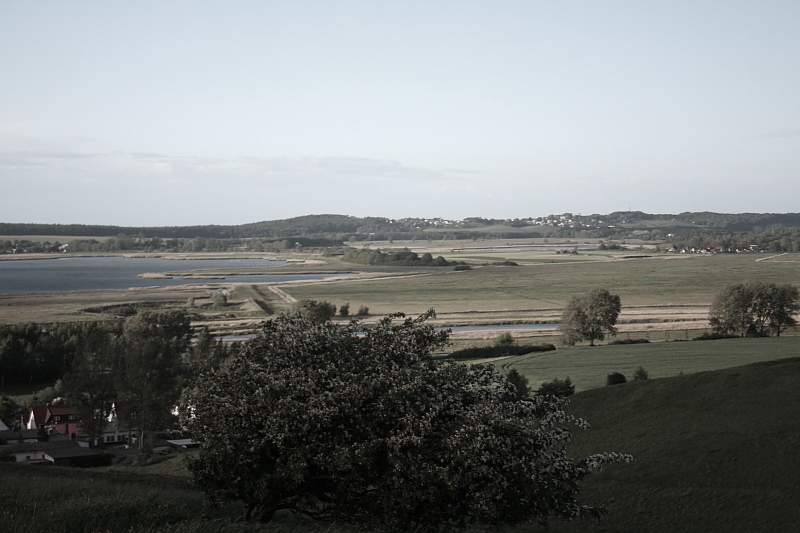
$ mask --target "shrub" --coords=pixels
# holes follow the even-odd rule
[[[364,306],[363,305],[359,307],[357,314],[357,316],[361,317],[368,316],[369,314],[369,308],[366,306]]]
[[[626,377],[622,374],[618,372],[613,372],[607,375],[606,384],[607,386],[621,384],[626,383]]]
[[[512,335],[508,332],[504,332],[497,337],[494,342],[494,346],[498,347],[513,346],[516,342]]]
[[[739,338],[739,335],[726,333],[714,332],[710,333],[705,331],[702,336],[695,337],[692,339],[693,341],[714,340],[734,338]]]
[[[646,380],[649,379],[649,375],[647,371],[641,366],[635,371],[634,375],[633,380],[636,381]]]
[[[611,345],[624,345],[644,343],[649,343],[650,341],[645,338],[639,338],[635,339],[627,339],[615,340],[607,344]]]
[[[471,266],[469,265],[457,265],[452,269],[455,271],[466,271],[471,270]]]
[[[528,397],[530,394],[529,380],[515,369],[512,369],[506,376],[508,382],[512,384],[516,392],[515,399],[518,400]]]
[[[295,303],[292,310],[295,313],[299,313],[313,322],[318,323],[324,323],[334,317],[336,313],[336,306],[326,301],[320,301],[308,299],[304,299]]]
[[[574,394],[575,388],[568,376],[564,381],[556,378],[549,382],[542,382],[540,388],[536,391],[536,395],[550,395],[562,398]]]
[[[349,316],[349,302],[345,304],[341,306],[340,305],[339,312],[340,316],[345,317]]]
[[[557,349],[553,344],[545,344],[535,345],[517,345],[474,347],[457,350],[449,354],[449,357],[455,359],[467,359],[490,358],[495,357],[525,355],[531,353],[550,351]]]

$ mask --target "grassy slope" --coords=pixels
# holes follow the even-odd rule
[[[631,465],[617,465],[586,479],[583,494],[587,502],[604,504],[610,510],[602,523],[554,524],[553,531],[662,532],[701,531],[718,532],[796,531],[800,522],[800,389],[800,357],[685,376],[639,382],[592,390],[574,396],[569,410],[592,423],[591,430],[577,433],[571,449],[576,457],[603,451],[619,451],[633,454],[637,462]]]
[[[496,367],[504,371],[515,368],[528,379],[535,390],[544,381],[569,377],[578,391],[603,387],[607,375],[612,372],[622,372],[629,380],[640,366],[647,370],[651,378],[668,377],[736,366],[779,358],[795,356],[800,353],[800,337],[783,337],[777,338],[753,338],[706,341],[672,342],[626,345],[584,346],[498,360],[494,361]]]
[[[569,451],[577,458],[604,451],[616,451],[634,454],[635,464],[615,465],[586,478],[581,496],[587,504],[603,504],[609,511],[602,522],[552,523],[553,533],[583,532],[660,533],[691,531],[736,533],[795,530],[800,520],[800,456],[797,452],[800,439],[800,357],[740,367],[594,389],[574,395],[569,411],[591,422],[590,430],[577,430]],[[0,532],[67,531],[129,531],[134,524],[137,531],[249,531],[338,532],[350,529],[315,525],[284,519],[267,527],[229,522],[238,515],[235,506],[212,513],[203,509],[200,494],[191,488],[186,477],[131,472],[29,467],[0,463]],[[142,468],[141,472],[165,471],[168,462]],[[527,526],[518,528],[519,533],[537,530]]]
[[[3,533],[74,532],[118,532],[229,533],[252,532],[291,533],[341,533],[344,529],[322,524],[313,524],[306,520],[286,514],[279,515],[270,525],[239,522],[240,506],[233,505],[218,509],[210,509],[204,506],[202,494],[194,488],[187,477],[158,474],[148,467],[141,469],[148,474],[129,471],[105,471],[101,469],[84,470],[75,468],[37,467],[0,463],[0,529]]]

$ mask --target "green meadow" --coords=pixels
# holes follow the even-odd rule
[[[590,422],[589,430],[576,432],[570,449],[577,456],[611,450],[633,454],[635,462],[628,465],[616,465],[586,479],[582,490],[585,501],[604,505],[608,512],[600,522],[568,523],[551,522],[553,533],[579,532],[672,533],[677,532],[740,533],[797,531],[800,520],[800,455],[798,451],[800,428],[800,357],[669,378],[647,380],[600,388],[574,395],[568,410]]]
[[[549,252],[499,252],[491,255],[443,254],[449,260],[463,260],[472,266],[473,270],[458,272],[442,268],[410,269],[367,267],[340,262],[328,264],[358,270],[399,274],[392,277],[349,279],[320,283],[287,283],[281,287],[295,298],[309,298],[366,305],[377,314],[397,311],[420,313],[431,307],[444,314],[471,311],[516,311],[555,308],[560,309],[569,297],[601,286],[620,296],[623,306],[709,305],[715,294],[726,284],[751,280],[780,283],[798,283],[800,271],[797,263],[766,260],[766,254],[670,255],[662,254],[640,259],[622,259],[620,255],[589,253],[574,256]],[[482,266],[491,261],[513,260],[521,266]]]
[[[513,368],[528,378],[534,390],[543,382],[569,377],[578,391],[593,389],[605,386],[606,376],[613,372],[621,372],[629,380],[633,379],[634,372],[640,367],[644,368],[651,378],[663,378],[720,369],[800,355],[800,337],[782,336],[783,337],[729,339],[702,341],[679,341],[622,345],[582,346],[571,348],[560,348],[555,351],[498,359],[490,361],[500,370],[505,372]]]

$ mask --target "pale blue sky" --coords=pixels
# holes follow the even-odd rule
[[[800,1],[535,2],[405,1],[73,2],[0,0],[0,221],[140,225],[235,224],[318,213],[396,217],[531,217],[563,212],[602,213],[631,208],[656,213],[707,210],[725,212],[800,212]]]

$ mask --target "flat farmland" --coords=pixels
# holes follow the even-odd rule
[[[551,252],[501,253],[471,257],[464,253],[444,254],[446,258],[462,260],[472,265],[473,270],[456,272],[448,268],[406,269],[405,275],[398,275],[397,269],[384,270],[396,274],[392,277],[347,279],[318,283],[286,283],[280,287],[292,297],[328,300],[338,305],[348,302],[353,306],[366,305],[374,315],[398,311],[416,315],[434,306],[440,318],[465,314],[480,315],[484,318],[552,321],[569,297],[600,287],[620,296],[626,320],[637,320],[636,307],[653,319],[653,310],[668,320],[680,320],[680,307],[691,309],[693,319],[697,319],[697,308],[705,309],[720,289],[728,283],[756,280],[779,283],[800,283],[800,267],[798,263],[773,259],[763,254],[657,255],[648,258],[628,259],[601,253],[590,253],[573,256]],[[483,266],[487,257],[499,262],[514,257],[520,266]],[[570,258],[569,262],[546,262]],[[381,269],[363,267],[374,272]]]
[[[471,241],[447,241],[414,243],[413,251],[425,251],[469,264],[472,270],[455,272],[451,267],[384,267],[346,263],[339,257],[308,253],[281,254],[280,258],[293,262],[285,266],[265,268],[263,273],[330,273],[332,279],[265,283],[236,283],[223,279],[227,274],[262,273],[252,270],[202,270],[202,275],[220,275],[220,280],[206,279],[201,284],[172,287],[54,293],[0,295],[0,322],[47,322],[106,319],[113,315],[86,313],[85,308],[118,305],[128,303],[170,308],[184,306],[190,297],[205,301],[222,288],[228,291],[229,303],[225,309],[208,310],[207,317],[198,317],[214,329],[227,330],[235,323],[243,329],[286,309],[297,299],[327,300],[338,306],[349,302],[352,313],[362,306],[368,307],[372,318],[394,312],[417,315],[432,307],[437,311],[437,326],[558,322],[563,305],[571,296],[601,287],[621,296],[620,330],[624,333],[649,330],[653,340],[685,338],[688,333],[677,334],[674,330],[703,331],[707,326],[707,312],[714,295],[727,283],[755,280],[780,283],[800,283],[800,254],[732,254],[698,255],[657,254],[645,251],[581,251],[578,255],[522,248],[547,243],[531,240],[477,242]],[[453,340],[473,341],[490,338],[497,333],[469,334],[457,333]],[[175,261],[173,275],[181,274],[182,261]],[[497,266],[491,264],[511,260],[519,266]],[[514,336],[543,336],[548,334],[525,332]],[[192,254],[179,254],[171,258],[199,258]],[[383,250],[403,249],[401,242]],[[337,273],[351,274],[337,279]],[[576,243],[558,243],[565,247]]]

